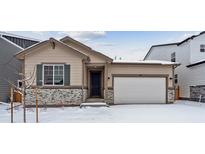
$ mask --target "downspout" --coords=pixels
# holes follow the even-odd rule
[[[174,91],[174,102],[176,99],[176,87],[174,81],[175,83],[175,73],[174,69],[175,71],[175,67],[176,66],[172,65],[172,87]]]
[[[22,76],[23,82],[22,82],[23,96],[22,100],[23,104],[23,118],[25,124],[26,122],[26,102],[25,98],[26,92],[26,86],[25,82],[27,82],[23,79],[26,79],[26,75],[25,72],[26,74],[25,67],[25,55],[24,55],[23,70],[24,74],[23,72],[24,76]]]
[[[176,86],[175,81],[175,69],[181,64],[177,65],[173,65],[172,67],[172,70],[173,74],[172,72],[172,77],[173,81],[172,79],[172,85],[174,89],[174,100],[176,100],[176,89],[179,88],[179,84],[178,86]],[[180,97],[179,95],[178,97]],[[179,90],[180,89],[178,89],[178,90]]]
[[[173,75],[173,83],[172,84],[174,88],[175,86],[174,80],[175,78],[175,69],[181,64],[177,65],[173,65],[172,67]]]
[[[172,66],[172,80],[173,78],[172,82],[172,86],[175,90],[174,78],[175,80],[175,71],[174,73],[175,66]]]
[[[85,62],[83,58],[82,63],[82,102],[84,102],[84,72]]]
[[[105,81],[104,79],[105,85],[105,90],[104,99],[107,104],[107,100],[108,86],[108,64],[106,61],[105,68]]]

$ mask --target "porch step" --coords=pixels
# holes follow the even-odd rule
[[[86,103],[97,102],[104,102],[104,99],[98,98],[88,98],[86,101]]]
[[[80,108],[85,107],[89,107],[87,106],[92,107],[109,107],[109,105],[103,102],[85,102],[87,103],[82,103],[80,104]]]

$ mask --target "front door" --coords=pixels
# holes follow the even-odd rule
[[[91,80],[90,84],[91,82],[90,89],[90,96],[93,97],[101,97],[101,71],[91,71],[90,74],[90,82]]]

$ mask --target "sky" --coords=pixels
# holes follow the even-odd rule
[[[121,59],[127,61],[143,60],[144,57],[152,45],[177,42],[181,41],[192,35],[200,33],[199,31],[77,31],[21,31],[8,31],[11,33],[27,37],[38,39],[42,41],[47,39],[51,37],[59,39],[67,35],[83,43],[98,51],[103,53],[112,58],[117,60]]]

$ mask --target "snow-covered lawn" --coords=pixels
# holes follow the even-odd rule
[[[161,104],[147,105],[116,105],[108,107],[87,107],[85,108],[73,107],[55,108],[39,109],[39,121],[43,123],[46,122],[50,123],[69,122],[205,122],[205,103],[200,103],[188,101],[178,101],[173,104],[167,104],[159,105]],[[5,123],[10,122],[10,111],[6,110],[8,107],[8,105],[0,104],[0,122]],[[17,107],[14,112],[14,122],[23,122],[23,112],[22,107]],[[35,122],[35,108],[27,109],[27,122]]]

